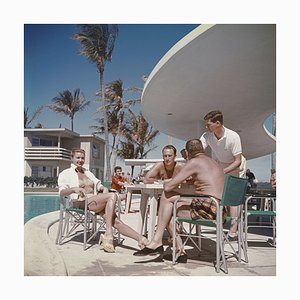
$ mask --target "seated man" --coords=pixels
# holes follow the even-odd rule
[[[125,192],[125,184],[130,184],[127,180],[122,174],[122,169],[120,166],[116,166],[114,169],[114,174],[112,177],[112,179],[111,188],[119,193],[119,196],[121,200],[125,200],[127,198],[127,194]],[[129,212],[133,212],[135,211],[131,211]]]
[[[187,141],[186,146],[187,156],[188,160],[179,173],[172,179],[164,185],[164,191],[161,197],[161,201],[158,216],[158,220],[157,229],[151,242],[142,250],[134,253],[134,255],[139,256],[158,254],[163,254],[163,248],[162,242],[164,230],[171,222],[173,205],[174,201],[180,197],[179,193],[172,191],[175,189],[188,178],[192,177],[195,189],[195,194],[203,195],[204,194],[213,196],[219,199],[221,198],[223,192],[224,178],[224,173],[222,169],[215,161],[204,154],[204,152],[201,141],[198,139],[194,139]],[[179,203],[177,213],[179,217],[190,217],[191,204],[190,200],[182,198],[183,201]],[[176,240],[177,246],[177,251],[183,252],[182,253],[184,257],[181,262],[186,262],[186,255],[182,250],[182,242],[180,238]]]
[[[154,164],[154,165],[146,174],[143,180],[144,183],[153,183],[158,180],[165,180],[163,181],[169,180],[179,173],[182,168],[184,165],[184,163],[177,162],[175,161],[176,157],[177,150],[176,149],[173,145],[166,145],[162,150],[163,160],[162,162],[158,162]],[[168,227],[167,229],[170,235],[171,235],[172,228]],[[158,200],[158,208],[159,210],[160,201],[160,197]]]
[[[122,169],[120,166],[116,166],[114,170],[114,174],[115,173],[112,177],[112,181],[111,188],[121,193],[124,191],[124,185],[129,183],[125,177],[123,176],[122,175]]]
[[[176,157],[176,148],[172,145],[166,145],[162,150],[163,160],[162,162],[158,162],[154,164],[154,165],[146,174],[143,180],[144,183],[153,183],[157,180],[164,180],[173,178],[182,168],[184,164],[175,161]]]

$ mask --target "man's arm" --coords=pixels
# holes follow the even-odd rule
[[[144,183],[147,184],[154,183],[157,179],[161,179],[159,177],[160,169],[162,166],[162,162],[158,162],[160,163],[156,163],[146,174],[143,180]]]
[[[119,180],[119,178],[115,176],[112,176],[112,182],[114,185],[118,185],[122,186],[128,181],[124,180],[125,181]]]
[[[230,165],[225,168],[224,167],[224,172],[225,174],[229,173],[238,168],[239,168],[239,167],[241,163],[241,158],[242,154],[239,154],[234,156],[234,160]]]
[[[168,182],[167,181],[164,185],[164,190],[165,192],[169,192],[176,188],[180,184],[184,182],[184,181],[195,173],[194,170],[194,165],[193,160],[191,160],[186,163],[177,175]]]

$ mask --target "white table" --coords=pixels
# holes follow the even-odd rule
[[[130,203],[132,192],[137,190],[141,192],[140,208],[139,213],[138,227],[137,231],[142,234],[146,233],[146,229],[148,229],[148,240],[151,240],[153,238],[155,229],[156,221],[157,210],[158,200],[159,196],[163,193],[163,183],[154,183],[152,184],[143,184],[127,185],[125,186],[127,193],[127,199],[126,204]],[[176,191],[182,194],[188,194],[194,192],[194,186],[192,185],[182,184],[181,188],[177,188]],[[149,221],[147,224],[147,210],[148,202],[150,207],[149,216]],[[129,204],[127,209],[128,213]]]
[[[140,208],[139,213],[138,227],[137,231],[142,234],[145,232],[148,227],[148,239],[150,240],[153,238],[155,229],[156,221],[158,198],[161,194],[163,190],[163,184],[137,184],[133,185],[126,185],[125,187],[128,194],[127,202],[128,204],[131,196],[132,192],[137,190],[141,192]],[[149,221],[147,225],[147,207],[149,202],[150,207],[149,216]]]

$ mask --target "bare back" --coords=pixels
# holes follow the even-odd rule
[[[195,194],[203,194],[215,196],[215,197],[220,199],[222,195],[223,191],[224,179],[224,173],[220,166],[213,160],[209,157],[202,153],[189,160],[177,175],[169,182],[165,184],[165,191],[168,192],[174,189],[181,183],[185,181],[188,177],[192,176],[194,182],[195,190]]]

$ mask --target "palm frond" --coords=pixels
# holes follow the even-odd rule
[[[100,72],[103,72],[104,70],[105,61],[111,61],[113,49],[114,49],[115,40],[118,34],[118,25],[94,24],[84,24],[79,26],[81,30],[81,32],[76,33],[73,35],[73,39],[81,43],[80,55],[86,56],[91,63],[96,63],[97,67]]]
[[[131,88],[126,88],[125,91],[130,92],[136,92],[141,93],[143,90],[143,88],[135,87],[129,87]]]
[[[26,109],[24,107],[24,128],[27,128],[33,121],[33,120],[37,118],[38,116],[42,111],[44,107],[42,106],[40,106],[36,108],[31,115],[30,117],[28,112],[29,110],[28,106]]]
[[[63,90],[62,92],[58,92],[58,96],[54,97],[51,104],[47,105],[47,107],[54,111],[58,113],[62,113],[70,117],[72,130],[73,130],[73,119],[76,113],[85,109],[90,103],[91,102],[86,100],[83,94],[82,95],[79,88],[78,88],[76,89],[75,89],[73,95],[71,91],[67,90]]]

